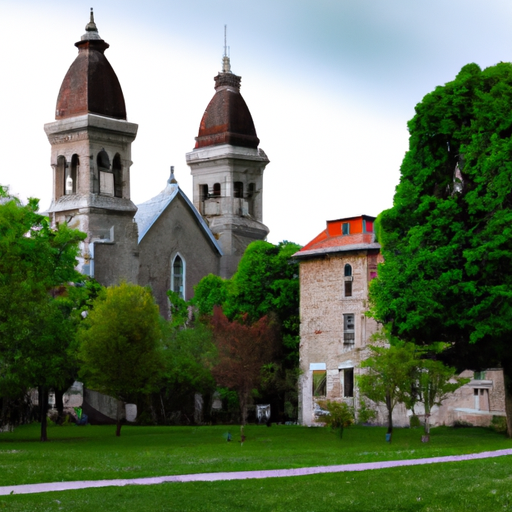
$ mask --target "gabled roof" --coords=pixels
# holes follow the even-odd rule
[[[139,233],[138,242],[140,244],[142,240],[154,224],[176,197],[181,197],[194,217],[197,223],[216,251],[222,256],[223,254],[220,246],[202,217],[176,182],[172,176],[167,183],[166,188],[156,196],[149,200],[139,205],[135,218],[138,228]]]

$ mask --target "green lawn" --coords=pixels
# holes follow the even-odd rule
[[[385,428],[354,427],[346,430],[341,441],[326,429],[292,426],[246,427],[247,440],[241,447],[237,429],[224,426],[204,427],[123,427],[121,438],[114,437],[114,427],[54,427],[49,430],[50,443],[38,442],[38,425],[31,425],[0,435],[0,485],[46,482],[64,480],[115,479],[206,472],[288,468],[372,461],[419,458],[512,448],[512,441],[487,429],[451,429],[442,427],[433,429],[430,444],[421,444],[421,430],[396,429],[392,444],[385,443]],[[512,456],[485,460],[302,477],[207,483],[183,483],[96,489],[18,496],[0,496],[0,510],[26,511],[47,510],[134,510],[138,511],[179,510],[204,511],[213,510],[317,511],[430,510],[478,511],[512,510]],[[222,435],[228,431],[234,433],[234,441],[228,444]]]

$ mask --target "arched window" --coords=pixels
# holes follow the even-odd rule
[[[117,153],[114,158],[113,163],[114,187],[114,193],[115,197],[121,198],[123,195],[123,187],[122,170],[121,159],[119,154]]]
[[[220,183],[215,183],[213,186],[213,196],[220,196],[221,194],[221,187]]]
[[[66,176],[67,164],[65,156],[59,156],[57,159],[57,164],[55,168],[55,199],[59,198],[65,194],[66,184]]]
[[[103,195],[114,196],[114,175],[111,168],[110,160],[106,151],[103,148],[97,156],[97,164],[99,175],[99,193]]]
[[[352,269],[351,265],[347,264],[345,264],[344,271],[344,296],[347,297],[351,297],[352,295],[352,284],[353,280],[352,273]]]
[[[176,255],[172,264],[171,283],[171,290],[176,293],[182,298],[185,299],[185,263],[179,254]]]
[[[79,159],[77,154],[73,154],[71,161],[71,166],[66,168],[65,177],[64,189],[66,195],[76,194],[77,188],[77,179],[79,168]]]

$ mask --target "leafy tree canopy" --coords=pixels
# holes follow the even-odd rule
[[[60,288],[65,288],[69,282],[80,282],[83,278],[75,269],[80,243],[86,235],[63,224],[56,229],[51,228],[48,218],[38,213],[38,201],[31,198],[25,206],[17,198],[10,196],[6,188],[0,186],[0,395],[6,402],[18,396],[30,387],[39,387],[45,397],[50,388],[57,388],[64,383],[63,375],[67,366],[68,349],[74,337],[74,326],[66,312],[55,298]],[[46,440],[46,429],[44,405],[47,401],[42,397],[42,409],[41,440]]]
[[[150,290],[133,284],[123,283],[121,285],[109,287],[94,301],[93,308],[89,313],[79,332],[80,347],[79,358],[82,362],[81,371],[85,384],[92,388],[109,395],[121,402],[129,399],[140,393],[149,393],[158,381],[163,367],[163,356],[161,346],[162,333],[158,309]],[[118,423],[116,435],[120,435],[120,411],[118,411]]]
[[[379,237],[385,262],[379,269],[379,277],[372,282],[370,293],[373,316],[383,323],[392,322],[393,334],[422,345],[441,340],[452,344],[452,360],[461,369],[465,366],[477,368],[500,363],[504,369],[507,400],[508,434],[512,436],[512,353],[510,342],[512,331],[512,168],[512,65],[507,62],[482,70],[475,64],[465,65],[454,80],[428,94],[416,108],[416,116],[409,122],[410,144],[401,167],[401,178],[396,190],[393,207],[379,215]]]
[[[222,306],[223,311],[229,319],[244,318],[248,321],[255,321],[272,312],[280,322],[283,342],[287,356],[292,360],[292,365],[298,361],[299,309],[299,276],[298,263],[291,260],[291,256],[301,248],[299,245],[286,241],[276,245],[263,241],[255,241],[249,245],[241,260],[237,271],[231,280],[224,280],[217,276],[210,275],[204,278],[196,287],[193,302],[202,314],[213,314],[213,307],[217,305]]]

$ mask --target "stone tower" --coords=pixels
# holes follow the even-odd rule
[[[91,10],[90,21],[86,26],[86,32],[77,43],[78,55],[70,67],[62,83],[56,105],[55,121],[44,126],[51,145],[51,163],[53,170],[53,199],[49,210],[50,218],[55,226],[63,222],[86,233],[87,237],[83,244],[78,270],[94,277],[102,284],[111,285],[123,280],[137,282],[138,263],[137,242],[137,227],[133,219],[137,209],[130,199],[131,142],[135,139],[138,125],[127,122],[124,98],[118,78],[104,54],[109,45],[100,38]]]
[[[262,221],[263,172],[269,161],[265,153],[258,148],[259,142],[250,112],[240,92],[241,77],[231,73],[230,60],[225,50],[223,60],[223,69],[215,78],[215,94],[207,107],[202,119],[194,150],[186,155],[187,163],[190,167],[193,178],[193,203],[206,221],[215,237],[219,242],[223,252],[220,272],[222,277],[231,277],[236,270],[240,259],[251,241],[265,239],[269,231]]]

